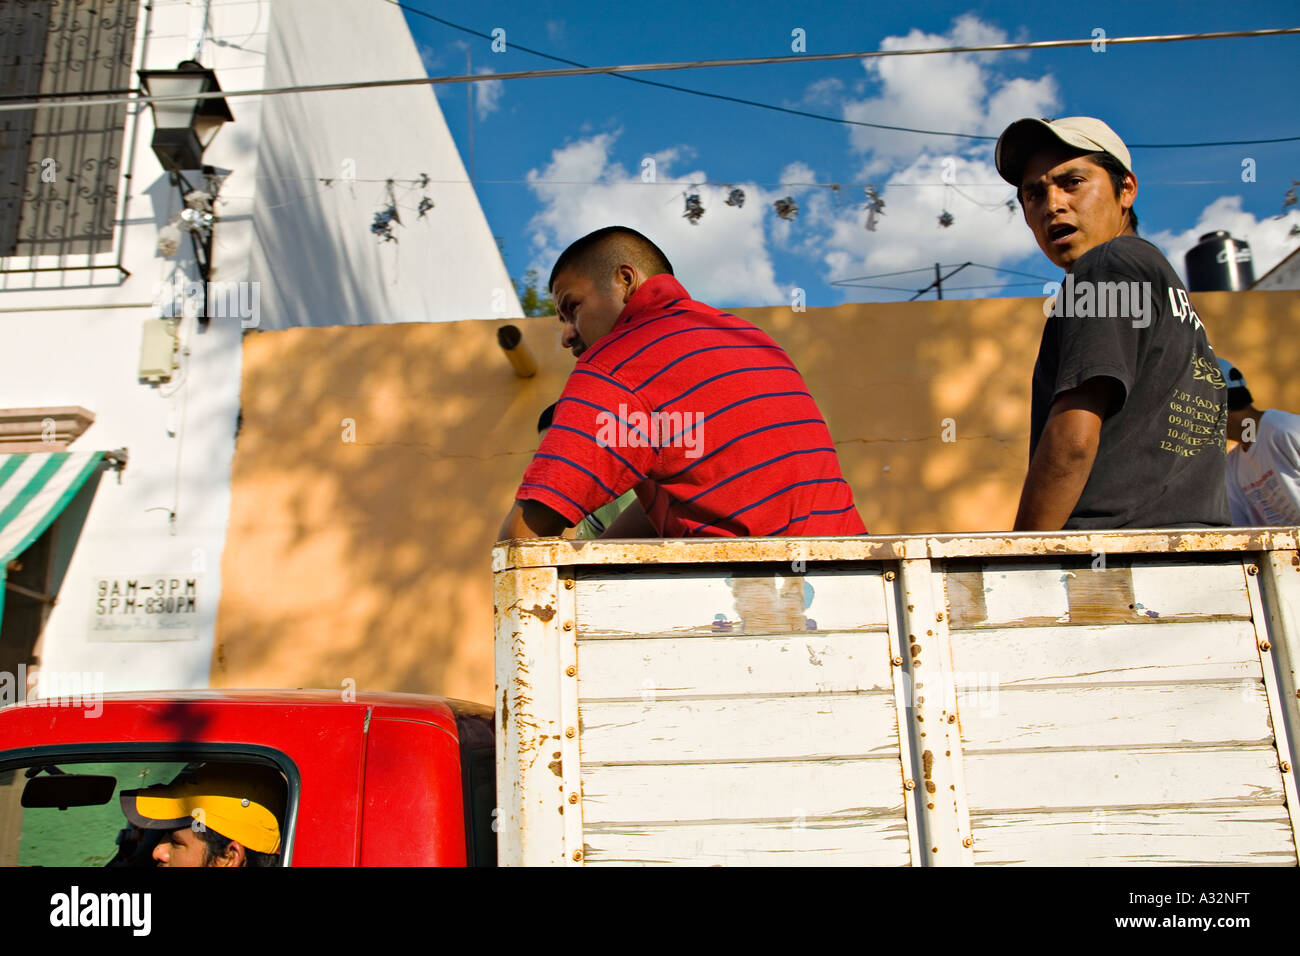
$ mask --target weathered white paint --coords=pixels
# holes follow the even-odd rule
[[[572,631],[564,632],[557,612],[557,573],[552,567],[507,572],[495,578],[494,601],[498,611],[496,618],[496,685],[495,702],[498,859],[501,865],[562,865],[567,864],[562,761],[566,728],[562,722],[563,640],[571,640]]]
[[[854,547],[868,555],[857,583],[844,560],[803,570],[815,596],[800,608],[799,576],[769,564],[786,544],[776,541],[597,543],[577,552],[561,541],[502,546],[493,557],[498,577],[543,555],[575,575],[583,849],[586,863],[1116,863],[1296,863],[1296,843],[1286,807],[1294,750],[1286,735],[1274,736],[1283,694],[1294,694],[1294,674],[1277,663],[1292,609],[1291,531],[1237,535],[1092,535],[1067,539],[1079,558],[1050,554],[1059,537],[970,539],[992,553],[953,554],[951,540],[795,541],[787,553]],[[1268,605],[1249,586],[1237,545],[1286,544]],[[1079,581],[1081,549],[1099,538],[1127,549],[1128,558]],[[945,605],[961,586],[969,589],[958,602],[979,623],[950,631]],[[947,550],[957,574],[922,557],[930,549]],[[1175,542],[1191,556],[1148,553],[1155,541]],[[980,570],[993,566],[991,615]],[[832,567],[836,590],[823,588],[817,572]],[[817,620],[817,631],[799,631],[799,615]],[[882,561],[886,552],[921,556]],[[713,612],[732,628],[714,630]],[[967,586],[979,579],[978,601]]]
[[[1261,680],[1253,627],[1249,621],[1225,620],[1182,624],[1172,626],[1157,624],[1024,628],[954,631],[952,637],[954,669],[976,685],[982,673],[1004,688],[1026,683],[1118,683],[1140,681]]]
[[[976,865],[1088,866],[1131,866],[1211,864],[1218,865],[1296,865],[1290,822],[1283,808],[1275,806],[1176,808],[1141,810],[1092,810],[978,815],[973,821],[979,836],[974,848]]]
[[[1296,549],[1300,528],[1227,528],[1198,530],[1014,533],[950,536],[919,535],[744,539],[720,538],[571,541],[559,538],[522,539],[503,543],[493,550],[493,572],[513,567],[564,566],[602,567],[636,565],[662,567],[686,564],[732,564],[742,566],[770,562],[788,565],[801,560],[811,569],[857,562],[864,569],[878,569],[881,561],[891,565],[900,558],[973,559],[1020,557],[1122,555],[1171,555]]]
[[[886,757],[866,759],[835,759],[815,761],[778,761],[594,766],[583,769],[584,824],[679,823],[686,821],[730,821],[783,820],[792,822],[833,817],[854,817],[870,814],[904,818],[896,758]]]
[[[1169,682],[1154,684],[1058,686],[983,689],[958,695],[965,753],[1030,748],[1087,748],[1239,743],[1254,746],[1270,744],[1273,736],[1262,682],[1242,680],[1211,683]]]
[[[1243,574],[1251,604],[1252,616],[1256,631],[1256,644],[1259,655],[1268,705],[1270,724],[1274,731],[1274,744],[1286,802],[1294,832],[1300,833],[1300,794],[1297,790],[1294,739],[1291,735],[1294,727],[1287,715],[1283,696],[1295,699],[1294,685],[1286,683],[1286,667],[1278,667],[1275,658],[1269,619],[1265,609],[1258,577],[1260,564],[1252,558],[1243,562]],[[1285,646],[1285,640],[1280,640],[1279,644]]]
[[[1136,609],[1154,620],[1183,620],[1195,617],[1250,617],[1251,609],[1244,589],[1239,558],[1221,563],[1191,563],[1166,558],[1134,562],[1131,572]]]
[[[1156,747],[1115,750],[1089,749],[966,754],[965,767],[972,816],[981,811],[1115,807],[1188,806],[1235,803],[1244,805],[1281,804],[1283,793],[1275,753],[1270,745],[1247,747]]]
[[[985,567],[983,574],[984,598],[987,611],[986,623],[990,625],[1005,625],[1027,617],[1031,610],[1033,618],[1045,618],[1068,621],[1069,605],[1063,573],[1060,569],[1033,564],[998,564]]]
[[[906,703],[912,775],[911,806],[916,812],[921,858],[925,865],[969,865],[973,860],[970,848],[966,793],[958,787],[956,766],[961,760],[961,743],[948,718],[956,719],[951,677],[947,676],[951,655],[935,598],[932,563],[927,559],[901,560],[898,581],[900,644],[904,649],[900,671],[908,677],[911,693]]]
[[[578,645],[579,692],[583,699],[666,699],[691,695],[747,695],[892,690],[889,636],[883,631],[875,633],[806,634],[789,636],[747,637],[709,636],[666,638],[655,637],[584,641]]]
[[[1271,658],[1276,674],[1279,702],[1283,712],[1293,753],[1300,749],[1300,681],[1297,676],[1300,671],[1300,553],[1293,549],[1266,552],[1260,562],[1261,590],[1268,620],[1268,631],[1272,643]],[[1295,772],[1300,770],[1293,761]]]
[[[598,576],[584,575],[579,581],[578,624],[582,639],[650,634],[672,635],[729,633],[762,634],[820,631],[883,630],[885,626],[884,598],[875,573],[812,566],[804,575],[786,569],[778,574],[766,569],[695,569],[661,568],[652,574],[603,570]],[[653,609],[653,618],[647,619],[647,609]]]
[[[581,702],[583,763],[686,760],[691,761],[811,758],[895,753],[897,746],[896,713],[889,694],[866,693],[757,697],[742,697],[636,702]]]
[[[768,866],[906,866],[910,862],[908,833],[901,817],[809,822],[797,827],[793,823],[656,825],[587,829],[586,861],[591,865]]]

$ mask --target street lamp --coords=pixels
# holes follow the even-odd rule
[[[234,121],[224,97],[213,97],[204,99],[190,98],[151,102],[155,125],[152,147],[164,169],[170,172],[201,168],[202,154],[224,122]],[[147,96],[196,97],[200,94],[222,91],[214,72],[193,60],[181,61],[175,70],[139,70],[140,81]]]
[[[201,328],[208,323],[208,299],[213,229],[216,219],[214,206],[221,180],[212,167],[203,164],[203,153],[223,124],[234,119],[223,97],[199,98],[200,94],[222,91],[214,72],[193,60],[185,60],[173,70],[139,70],[139,78],[145,94],[150,97],[179,97],[150,104],[156,127],[151,144],[160,163],[181,194],[182,212],[160,232],[158,247],[161,254],[169,257],[178,250],[181,231],[189,232],[198,270],[203,281],[203,307],[198,319]],[[182,170],[202,169],[205,179],[204,188],[195,188],[185,179]]]

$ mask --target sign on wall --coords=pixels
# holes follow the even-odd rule
[[[181,575],[96,576],[93,581],[94,590],[90,617],[89,640],[93,642],[124,641],[185,641],[198,639],[198,610],[200,606],[203,575],[190,573]]]

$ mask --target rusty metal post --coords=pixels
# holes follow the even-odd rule
[[[1247,588],[1250,595],[1265,688],[1268,695],[1275,740],[1295,845],[1300,854],[1300,794],[1296,782],[1297,767],[1300,763],[1300,684],[1297,680],[1297,667],[1300,663],[1300,553],[1295,550],[1271,550],[1245,556],[1247,562],[1258,560],[1258,571],[1255,575],[1247,574]]]
[[[566,738],[573,743],[578,729],[564,726],[563,666],[562,640],[573,640],[573,630],[565,631],[559,608],[558,576],[555,567],[507,568],[503,556],[509,545],[499,545],[494,553],[495,661],[496,683],[494,699],[497,742],[497,813],[498,860],[501,865],[566,865],[565,797],[562,771]]]
[[[960,758],[951,688],[945,686],[945,673],[952,675],[945,626],[940,633],[936,625],[943,609],[935,604],[932,562],[927,558],[900,560],[897,593],[904,678],[910,695],[905,712],[912,759],[911,780],[916,785],[904,795],[911,800],[918,826],[921,866],[973,865],[973,852],[965,795],[956,763]]]

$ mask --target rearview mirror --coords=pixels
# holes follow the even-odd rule
[[[58,774],[34,776],[26,782],[21,799],[21,806],[25,808],[56,808],[63,810],[75,806],[96,806],[106,804],[113,798],[118,783],[114,776],[96,775]]]

